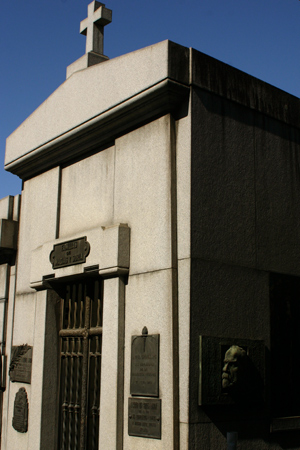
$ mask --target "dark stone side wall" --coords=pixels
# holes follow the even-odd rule
[[[275,272],[300,276],[300,132],[295,128],[219,96],[195,87],[192,91],[192,170],[191,242],[192,254],[191,277],[191,361],[190,384],[190,450],[226,450],[226,431],[239,431],[239,450],[259,450],[300,449],[300,434],[296,432],[269,434],[272,413],[269,409],[270,401],[270,329],[269,272]],[[199,335],[217,336],[227,338],[255,339],[264,340],[266,347],[266,401],[263,407],[240,408],[222,406],[198,407],[199,345]]]

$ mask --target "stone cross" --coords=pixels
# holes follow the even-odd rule
[[[80,33],[86,36],[86,53],[93,52],[103,55],[104,26],[108,24],[112,21],[112,11],[106,8],[104,4],[94,0],[93,2],[88,5],[88,17],[80,23]]]

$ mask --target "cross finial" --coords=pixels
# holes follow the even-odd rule
[[[80,23],[80,33],[86,35],[86,53],[93,52],[103,55],[104,26],[112,22],[112,11],[104,6],[106,5],[95,0],[93,2],[88,5],[88,17]]]

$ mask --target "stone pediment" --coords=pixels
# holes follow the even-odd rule
[[[168,41],[163,42],[102,63],[74,73],[36,110],[23,123],[7,140],[5,163],[5,169],[25,179],[29,178],[52,167],[79,156],[111,141],[131,127],[160,114],[165,114],[181,101],[182,95],[188,95],[188,69],[189,49]]]

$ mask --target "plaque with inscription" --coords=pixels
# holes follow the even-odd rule
[[[129,398],[128,409],[128,434],[131,436],[136,436],[140,437],[157,439],[161,439],[161,399],[147,399]]]
[[[83,263],[85,263],[90,251],[90,245],[85,236],[80,238],[68,241],[54,245],[49,257],[53,269],[56,269]]]
[[[9,369],[10,380],[13,382],[31,383],[32,354],[32,346],[25,345],[15,346],[12,347],[12,352],[11,361]]]
[[[155,397],[159,397],[159,335],[148,335],[148,331],[145,326],[142,333],[142,335],[132,336],[131,351],[131,367],[130,390],[131,395]]]
[[[14,406],[14,413],[12,421],[12,425],[15,430],[21,433],[24,433],[28,431],[28,402],[27,393],[25,389],[26,388],[20,388],[15,397]]]

